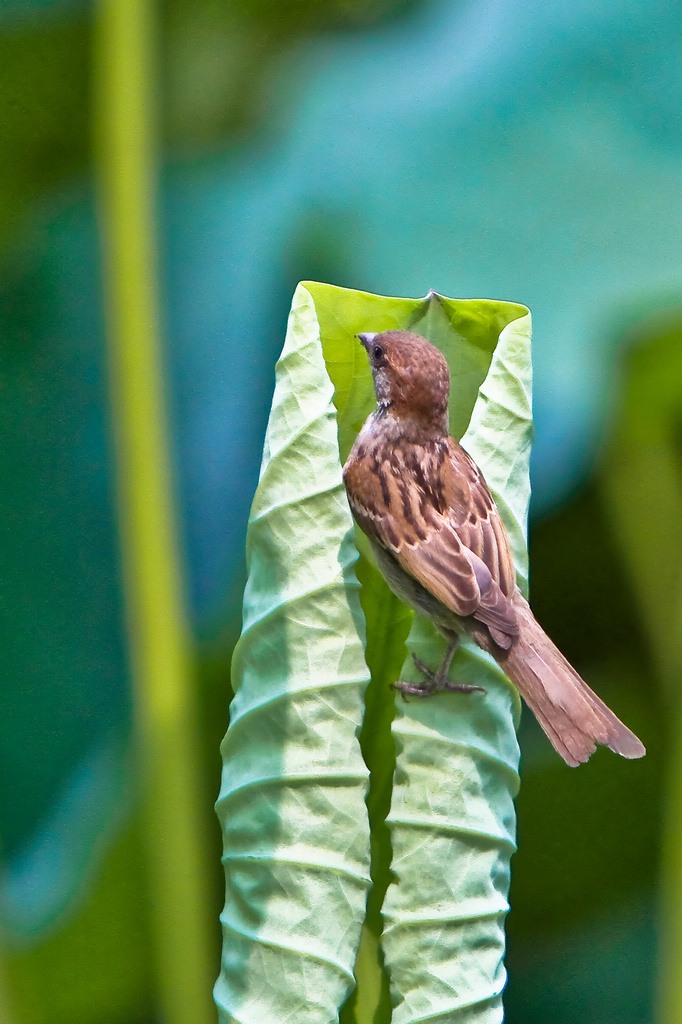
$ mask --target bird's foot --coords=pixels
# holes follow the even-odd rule
[[[408,695],[412,695],[424,698],[440,691],[466,693],[477,691],[485,693],[485,688],[478,686],[451,682],[448,678],[448,673],[456,645],[456,640],[450,646],[442,663],[435,672],[430,670],[413,652],[412,656],[415,666],[424,677],[424,682],[420,684],[399,680],[395,683],[391,684],[391,688],[401,693],[405,701]]]

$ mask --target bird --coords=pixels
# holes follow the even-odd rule
[[[630,760],[645,755],[644,745],[594,693],[542,629],[518,586],[505,528],[484,476],[466,450],[449,434],[448,405],[450,378],[448,363],[438,348],[420,335],[402,330],[356,334],[369,358],[377,406],[363,423],[342,470],[350,508],[359,527],[368,537],[378,567],[391,590],[412,609],[428,616],[448,642],[445,656],[434,672],[413,655],[415,665],[424,678],[422,683],[399,681],[392,685],[405,696],[427,697],[438,692],[469,692],[483,688],[451,681],[448,674],[461,637],[468,637],[494,658],[525,700],[558,754],[572,767],[587,761],[599,743]]]

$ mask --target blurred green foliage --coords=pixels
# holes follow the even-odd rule
[[[659,906],[659,979],[657,1008],[660,1024],[678,1024],[682,1010],[682,976],[679,969],[682,952],[682,713],[679,690],[682,673],[682,545],[679,534],[682,521],[682,310],[648,318],[632,332],[622,363],[623,393],[610,438],[601,480],[604,502],[632,588],[633,602],[646,636],[652,677],[659,679],[664,714],[656,733],[666,754],[661,869],[661,896]]]
[[[421,0],[289,0],[274,5],[266,0],[194,0],[168,0],[159,7],[160,74],[157,98],[162,136],[169,151],[178,155],[213,147],[254,132],[275,102],[283,102],[274,85],[282,57],[302,41],[324,31],[355,30],[391,20],[411,11]],[[0,154],[0,260],[23,227],[32,201],[86,173],[91,164],[92,83],[92,6],[84,4],[55,5],[47,10],[35,8],[0,10],[0,89],[2,120]]]
[[[657,730],[662,712],[656,702],[656,687],[632,591],[601,504],[594,479],[553,515],[531,527],[531,597],[536,615],[553,638],[596,689],[644,739],[648,755],[634,772],[600,750],[580,772],[567,772],[561,764],[534,756],[539,733],[526,711],[522,735],[528,749],[522,787],[518,799],[520,853],[513,865],[513,906],[524,905],[523,921],[510,917],[510,934],[523,938],[571,926],[590,914],[626,901],[655,880],[659,854],[660,777],[663,764]]]
[[[32,200],[39,200],[46,193],[83,174],[88,162],[90,117],[89,96],[89,73],[91,58],[89,10],[81,7],[64,11],[28,12],[20,16],[0,18],[0,95],[1,99],[0,190],[0,258],[23,225]]]
[[[139,869],[143,856],[142,825],[137,815],[126,827],[110,849],[96,877],[92,879],[66,920],[31,949],[11,952],[7,963],[13,1015],[7,1024],[139,1024],[149,1024],[155,1016],[153,948],[149,919],[149,889],[145,873]]]
[[[0,515],[5,530],[1,547],[2,629],[13,642],[2,646],[3,679],[0,736],[2,846],[8,855],[17,853],[48,814],[57,791],[67,785],[94,736],[123,727],[131,708],[121,680],[127,677],[127,667],[117,548],[111,442],[105,374],[105,355],[96,304],[83,309],[82,331],[70,330],[63,314],[64,290],[80,260],[79,247],[71,246],[69,264],[58,271],[50,255],[63,236],[76,231],[91,240],[95,227],[91,217],[70,209],[35,227],[38,238],[6,262],[0,284],[0,373],[3,381],[0,408],[0,434],[12,442],[0,444]],[[33,741],[27,744],[26,729],[30,727]]]
[[[512,912],[508,920],[510,984],[506,999],[508,1023],[642,1024],[652,1019],[663,762],[670,774],[680,760],[673,742],[677,721],[673,696],[679,675],[679,526],[682,516],[682,341],[679,324],[650,320],[635,332],[622,367],[620,399],[611,398],[619,421],[608,456],[582,490],[531,528],[531,597],[538,617],[567,654],[647,744],[649,754],[635,769],[602,752],[577,773],[555,762],[529,715],[522,723],[523,781],[518,806],[520,848],[512,863]],[[71,214],[66,207],[55,219],[28,216],[58,196],[88,186],[90,165],[92,10],[84,4],[22,11],[17,4],[0,13],[0,302],[2,309],[2,434],[14,440],[3,452],[3,520],[12,539],[4,552],[5,578],[17,595],[4,604],[8,634],[17,641],[3,672],[28,694],[32,737],[45,736],[37,759],[11,715],[4,718],[3,843],[11,850],[50,803],[38,776],[46,767],[58,782],[77,758],[85,724],[121,697],[103,677],[98,697],[69,691],[84,666],[106,664],[113,673],[125,676],[118,572],[111,509],[99,504],[109,471],[91,437],[105,438],[102,340],[100,323],[80,324],[81,335],[61,317],[65,281],[50,262],[50,250]],[[224,2],[169,0],[161,9],[161,84],[158,94],[166,151],[183,157],[252,135],[275,104],[286,112],[294,95],[272,89],[278,65],[313,35],[389,23],[418,5],[413,2]],[[131,821],[65,917],[36,943],[9,953],[8,980],[18,1024],[143,1024],[153,1019],[153,978],[149,946],[149,909],[139,824]],[[227,718],[229,656],[239,623],[231,619],[213,644],[196,648],[207,819],[217,790],[218,746]],[[340,263],[353,275],[351,232],[337,209],[308,211],[287,260],[290,278],[302,277],[296,246],[314,260],[317,276],[337,280]],[[679,962],[673,932],[680,927],[678,806],[669,796],[665,885],[670,978]],[[74,249],[68,270],[74,290],[96,291],[98,268],[89,266],[86,252]],[[222,900],[216,825],[214,894],[216,915]],[[641,189],[646,218],[664,215],[651,209],[651,193]],[[76,723],[68,744],[62,744],[64,721]],[[547,229],[539,205],[537,232]]]
[[[357,30],[398,18],[418,5],[422,0],[284,0],[275,4],[268,0],[196,0],[192,4],[179,0],[166,0],[163,16],[163,45],[164,130],[168,146],[174,153],[196,152],[197,147],[212,148],[229,138],[232,142],[257,131],[273,106],[283,109],[294,99],[277,81],[283,56],[317,34],[329,31]]]

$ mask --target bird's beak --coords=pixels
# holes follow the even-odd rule
[[[355,335],[360,341],[363,346],[367,350],[377,336],[377,332],[366,332]]]

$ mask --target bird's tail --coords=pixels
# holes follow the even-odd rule
[[[495,656],[539,722],[555,749],[569,765],[574,766],[587,761],[599,743],[628,759],[641,758],[646,752],[640,741],[587,685],[541,628],[523,597],[518,592],[514,603],[519,625],[519,638],[508,651],[497,651]]]

